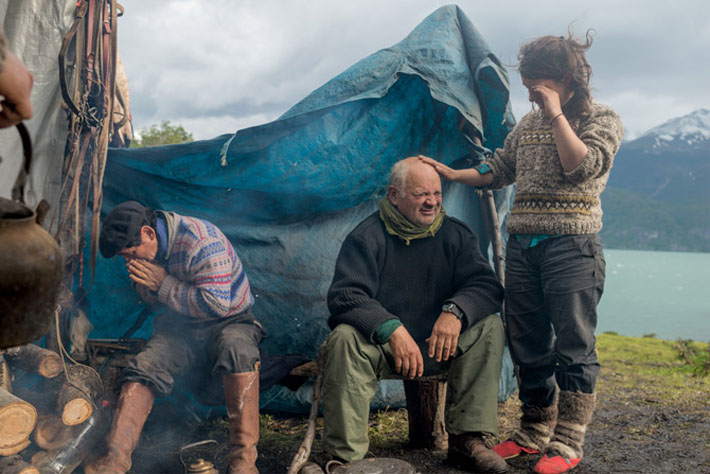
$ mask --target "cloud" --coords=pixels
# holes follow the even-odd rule
[[[207,138],[234,130],[218,130],[220,123],[258,125],[252,120],[272,120],[313,90],[360,59],[402,40],[417,24],[445,2],[422,0],[360,0],[356,2],[316,0],[276,1],[123,0],[126,12],[119,22],[119,52],[124,60],[131,89],[134,124],[139,129],[167,119],[184,126],[199,138]],[[463,2],[459,4],[504,64],[514,65],[520,44],[543,34],[565,34],[570,23],[579,36],[592,26],[598,33],[588,57],[595,71],[592,80],[595,98],[616,108],[633,134],[637,134],[672,117],[710,104],[710,93],[701,78],[710,77],[710,65],[704,59],[710,47],[710,10],[703,0],[678,0],[671,9],[668,3],[655,0],[577,2],[559,0],[515,1],[504,2]],[[518,118],[530,108],[515,69],[509,70],[514,113]]]

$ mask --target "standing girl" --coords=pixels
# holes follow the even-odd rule
[[[506,227],[509,237],[506,254],[506,309],[507,335],[512,356],[519,368],[519,395],[522,413],[520,426],[510,438],[493,449],[506,460],[523,454],[542,454],[533,471],[542,474],[567,472],[582,460],[585,431],[595,407],[595,383],[600,369],[595,348],[596,308],[602,294],[605,275],[605,262],[598,234],[602,226],[600,195],[605,187],[615,154],[620,146],[623,130],[620,118],[612,109],[593,102],[589,87],[591,68],[584,55],[593,42],[588,31],[584,44],[570,37],[543,36],[522,46],[519,55],[519,71],[532,103],[538,106],[522,118],[490,160],[472,169],[454,170],[430,158],[420,157],[447,179],[475,186],[497,188],[516,183],[517,191]]]

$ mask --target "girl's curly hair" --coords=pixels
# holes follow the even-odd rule
[[[592,99],[589,84],[592,69],[586,58],[585,53],[592,45],[594,30],[589,29],[585,35],[585,42],[583,43],[574,38],[570,29],[567,37],[549,35],[541,37],[524,44],[521,48],[518,55],[518,67],[521,77],[529,79],[549,79],[560,82],[569,79],[569,87],[573,94],[572,98],[563,106],[564,113],[570,118],[586,116],[591,109]]]

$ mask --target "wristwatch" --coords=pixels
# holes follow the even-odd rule
[[[442,311],[445,312],[449,312],[453,314],[460,320],[462,320],[463,316],[463,312],[455,303],[451,302],[446,302],[442,307]]]

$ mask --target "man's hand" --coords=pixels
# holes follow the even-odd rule
[[[155,263],[146,260],[138,259],[132,259],[127,261],[126,266],[131,280],[137,284],[147,287],[149,290],[157,292],[162,284],[167,275],[166,270],[161,266]]]
[[[395,372],[405,377],[412,378],[423,375],[423,360],[421,352],[418,346],[404,326],[399,326],[392,334],[388,342],[393,353],[395,365]]]
[[[428,357],[435,357],[437,362],[441,362],[442,359],[446,361],[455,354],[462,325],[461,321],[453,313],[447,312],[442,312],[434,325],[431,336],[425,340],[429,345]]]
[[[0,128],[9,127],[32,117],[32,108],[30,100],[30,94],[33,83],[33,76],[19,59],[9,51],[6,50],[6,57],[0,75],[0,95],[4,97],[0,103],[1,108],[0,113]]]

